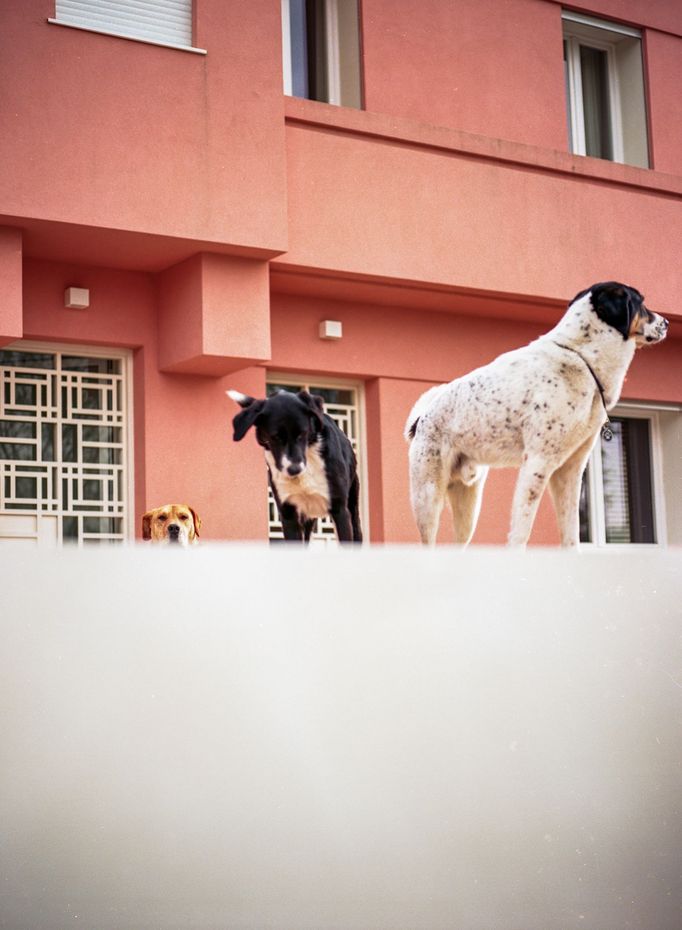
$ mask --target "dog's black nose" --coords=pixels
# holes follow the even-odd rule
[[[168,534],[171,539],[178,539],[180,531],[180,526],[177,524],[169,524],[168,529]]]
[[[303,466],[300,464],[292,464],[287,467],[287,471],[289,475],[293,477],[299,475],[303,470]]]

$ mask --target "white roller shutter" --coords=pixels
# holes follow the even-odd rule
[[[56,0],[56,19],[59,23],[123,36],[185,47],[192,46],[192,0]]]

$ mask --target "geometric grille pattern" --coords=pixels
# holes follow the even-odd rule
[[[53,524],[55,541],[83,543],[121,541],[125,538],[126,494],[126,384],[123,358],[97,358],[68,351],[0,350],[0,536],[40,538],[40,522]],[[33,516],[33,520],[21,522],[20,516]]]
[[[268,397],[280,390],[295,392],[303,390],[323,397],[325,413],[329,415],[349,438],[358,462],[358,474],[361,474],[360,436],[359,425],[359,393],[356,388],[344,386],[321,386],[314,383],[301,381],[295,384],[291,383],[270,382],[266,385]],[[317,519],[310,542],[336,543],[336,534],[333,522],[329,516]],[[268,483],[268,519],[270,540],[283,540],[284,537],[275,501]]]

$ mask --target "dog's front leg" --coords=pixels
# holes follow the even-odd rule
[[[353,534],[351,517],[349,509],[344,503],[338,502],[333,502],[330,510],[330,514],[335,525],[338,539],[341,542],[353,542]]]
[[[582,477],[597,436],[593,436],[573,453],[568,460],[555,471],[550,478],[549,486],[555,508],[562,546],[576,548],[579,544],[579,508]]]
[[[279,512],[285,540],[290,541],[303,541],[303,529],[300,522],[297,509],[293,505],[285,503],[281,505]]]
[[[509,545],[521,547],[525,546],[530,536],[541,498],[549,479],[549,470],[546,460],[534,456],[526,458],[520,470],[513,498],[511,527],[508,539]]]

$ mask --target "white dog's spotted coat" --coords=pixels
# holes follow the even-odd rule
[[[509,541],[511,545],[526,545],[542,494],[548,484],[555,504],[562,546],[577,546],[579,533],[578,513],[581,478],[591,450],[606,418],[605,405],[610,410],[619,398],[625,375],[638,345],[660,341],[666,335],[667,321],[646,309],[639,293],[614,282],[612,286],[637,295],[641,312],[633,313],[631,307],[625,334],[603,320],[592,306],[592,290],[578,296],[556,327],[529,345],[502,355],[493,362],[447,384],[432,387],[416,403],[406,422],[406,439],[413,436],[409,452],[412,507],[423,543],[434,544],[442,509],[446,496],[452,509],[456,543],[468,544],[475,528],[488,467],[516,467],[520,469],[514,496]],[[603,402],[596,379],[605,393]]]

